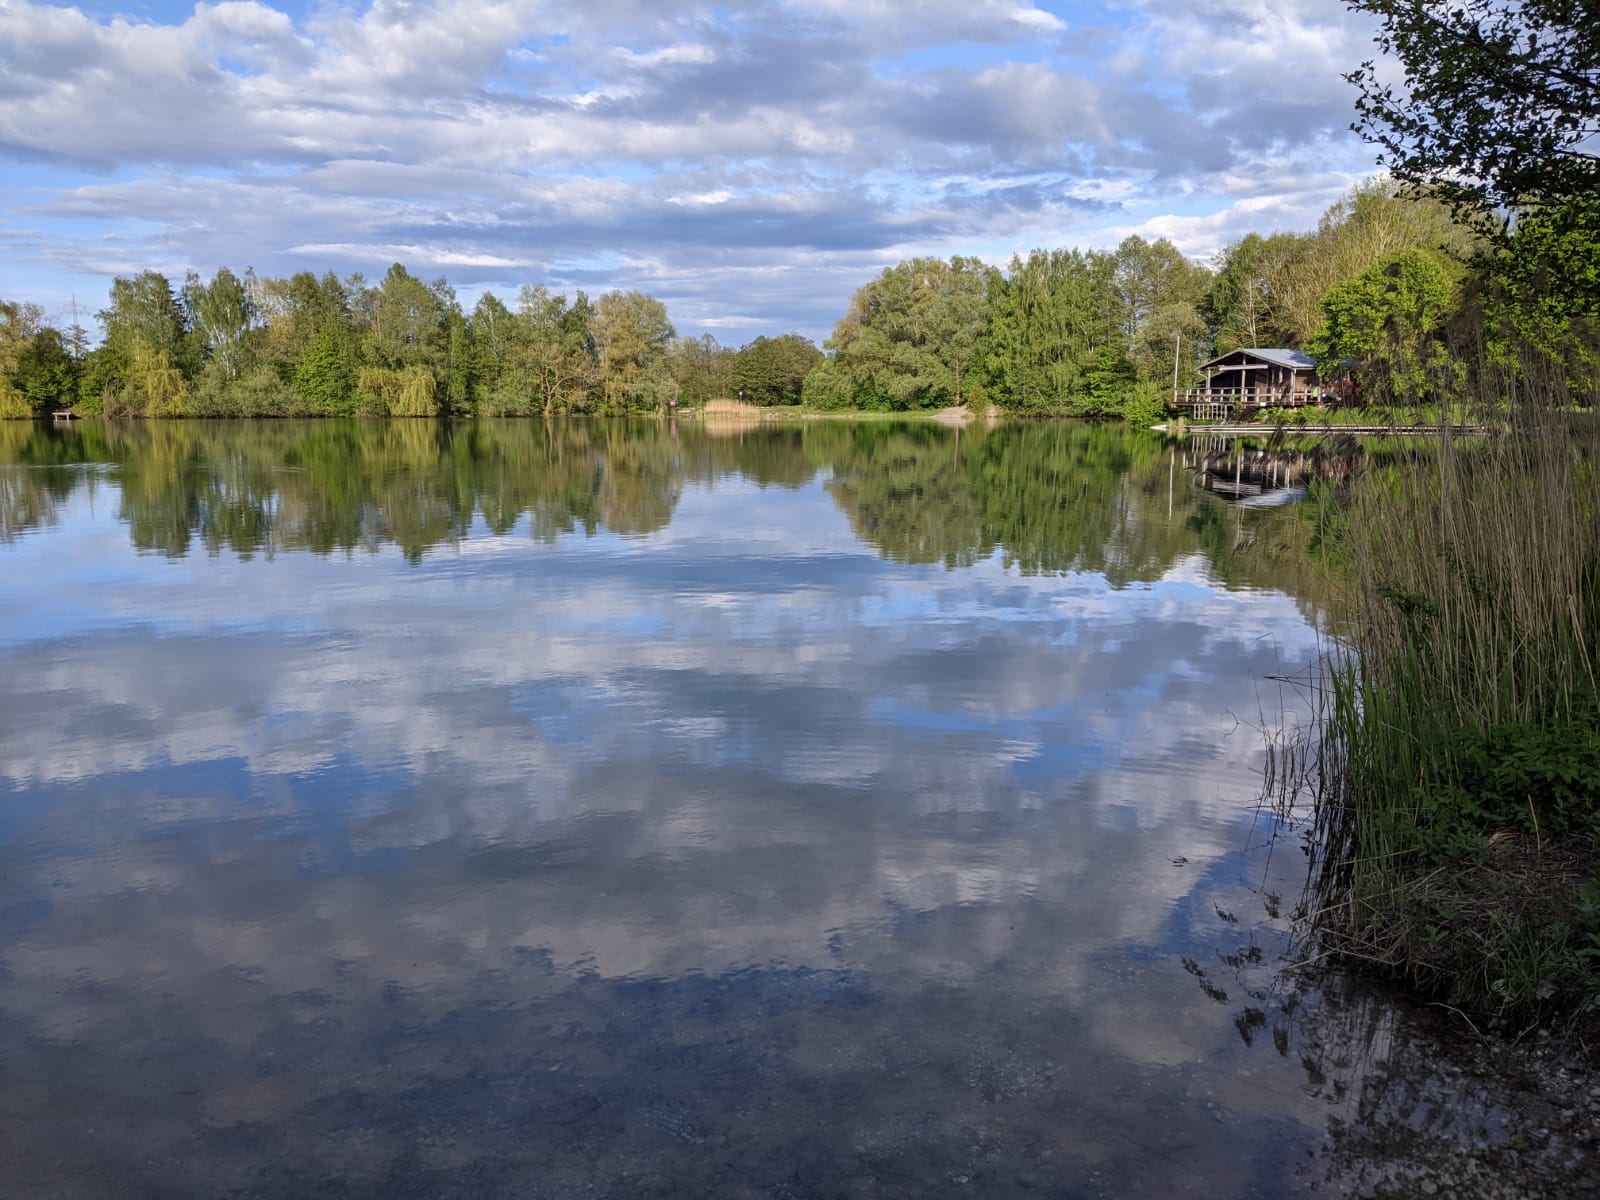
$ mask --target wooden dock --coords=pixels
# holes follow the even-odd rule
[[[1183,434],[1187,436],[1329,436],[1341,434],[1370,435],[1420,436],[1441,432],[1441,427],[1433,424],[1404,426],[1372,424],[1351,425],[1345,424],[1274,424],[1238,422],[1194,423],[1181,421],[1160,424],[1150,427],[1156,431]],[[1452,425],[1445,428],[1453,434],[1482,434],[1488,432],[1488,427],[1480,425]]]

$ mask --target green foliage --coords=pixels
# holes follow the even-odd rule
[[[1392,180],[1381,177],[1357,186],[1328,209],[1311,233],[1250,234],[1219,254],[1216,272],[1203,309],[1216,330],[1216,349],[1220,354],[1244,346],[1301,346],[1324,321],[1323,300],[1339,285],[1412,250],[1442,251],[1455,258],[1467,258],[1477,245],[1473,232],[1453,220],[1447,206],[1432,192],[1401,188]]]
[[[1381,22],[1379,45],[1405,68],[1404,85],[1386,83],[1378,65],[1370,61],[1347,77],[1359,87],[1357,132],[1382,149],[1390,169],[1404,181],[1435,187],[1464,210],[1500,225],[1497,214],[1522,208],[1560,208],[1572,200],[1600,195],[1600,161],[1591,142],[1600,119],[1600,75],[1592,67],[1600,58],[1600,24],[1592,4],[1564,0],[1346,0],[1350,7],[1376,15]]]
[[[367,316],[362,358],[365,363],[381,368],[400,369],[438,364],[445,339],[445,317],[455,300],[442,279],[431,288],[409,272],[401,263],[391,265],[379,287],[358,296]]]
[[[41,414],[59,408],[70,407],[77,396],[78,384],[78,367],[69,352],[59,331],[45,326],[33,336],[17,358],[13,384],[33,414]]]
[[[189,326],[184,310],[166,277],[158,272],[148,269],[136,276],[115,278],[111,286],[109,307],[97,314],[105,333],[105,344],[112,352],[112,361],[132,369],[140,349],[164,355],[171,366],[190,376],[198,365],[197,346],[189,336]]]
[[[995,273],[977,259],[957,257],[948,261],[919,257],[886,269],[876,279],[857,291],[826,345],[834,353],[826,382],[829,401],[836,399],[839,378],[846,381],[853,407],[901,411],[965,404],[977,380],[973,378],[989,317],[990,292]]]
[[[467,316],[445,280],[425,283],[396,262],[378,283],[304,271],[280,280],[219,268],[208,282],[191,273],[179,297],[157,271],[117,280],[103,318],[106,340],[90,354],[52,332],[32,346],[26,396],[8,406],[38,408],[76,388],[78,412],[115,414],[267,412],[338,416],[399,410],[458,415],[623,414],[744,395],[751,403],[890,413],[965,404],[1033,416],[1118,417],[1150,423],[1176,369],[1179,385],[1190,384],[1216,338],[1289,343],[1310,310],[1323,320],[1322,298],[1386,254],[1395,262],[1419,245],[1447,245],[1460,238],[1435,200],[1400,196],[1382,181],[1357,189],[1331,209],[1315,234],[1245,238],[1222,257],[1215,278],[1165,241],[1128,237],[1115,251],[1036,250],[1001,273],[972,258],[914,259],[892,267],[857,291],[830,339],[827,358],[799,333],[755,340],[736,354],[709,337],[678,339],[662,302],[637,291],[569,299],[542,286],[523,287],[515,311],[487,292]],[[1335,296],[1335,335],[1353,343],[1370,296]],[[1584,379],[1594,338],[1570,323],[1561,343],[1575,382]],[[1385,343],[1390,377],[1411,380],[1438,365],[1433,357],[1406,359]],[[1529,225],[1529,263],[1556,256],[1556,244]],[[1480,293],[1522,310],[1522,293],[1509,284]],[[179,374],[183,387],[148,370],[158,360]],[[417,371],[431,372],[435,390],[426,396]],[[404,388],[380,372],[407,372]],[[1541,328],[1556,331],[1556,316],[1543,315]],[[1581,247],[1561,245],[1567,258],[1581,257]]]
[[[543,286],[525,286],[521,291],[518,311],[505,336],[506,356],[497,387],[480,397],[480,411],[495,415],[539,413],[547,416],[563,412],[582,411],[588,408],[599,375],[597,355],[592,329],[595,310],[581,290],[570,304],[565,296],[552,294]]]
[[[1224,248],[1216,257],[1214,274],[1201,311],[1215,334],[1215,351],[1222,354],[1241,347],[1261,347],[1297,344],[1299,321],[1291,303],[1295,293],[1297,273],[1307,253],[1307,237],[1284,232],[1267,237],[1252,233]]]
[[[1075,415],[1103,411],[1115,403],[1114,389],[1132,381],[1135,370],[1123,351],[1124,306],[1113,291],[1118,262],[1113,254],[1074,251],[1033,251],[1026,260],[1013,259],[1007,278],[996,280],[992,290],[994,318],[986,342],[986,375],[997,404],[1010,411],[1031,415]]]
[[[1186,383],[1189,373],[1182,370],[1182,348],[1187,346],[1187,360],[1191,365],[1203,360],[1212,340],[1198,309],[1210,284],[1210,271],[1189,261],[1165,238],[1152,243],[1131,235],[1117,248],[1114,287],[1122,312],[1123,350],[1139,380],[1149,382],[1172,379],[1176,348],[1180,356],[1180,374]]]
[[[111,346],[102,344],[89,354],[81,365],[78,383],[78,396],[73,410],[85,415],[101,415],[104,410],[106,397],[119,390],[126,367],[126,358]]]
[[[501,300],[492,292],[485,292],[480,298],[467,323],[469,351],[469,372],[475,397],[495,394],[512,366],[513,348],[517,341],[516,318]]]
[[[1600,17],[1593,4],[1566,0],[1475,0],[1465,3],[1347,0],[1352,7],[1376,14],[1382,22],[1378,44],[1405,68],[1404,84],[1384,83],[1378,66],[1370,61],[1347,77],[1361,89],[1356,130],[1379,146],[1397,177],[1433,188],[1493,241],[1498,254],[1486,265],[1489,350],[1497,365],[1512,368],[1505,388],[1515,392],[1554,369],[1562,374],[1562,389],[1591,404],[1600,388],[1600,292],[1595,252],[1600,240],[1600,159],[1593,142],[1600,120]]]
[[[0,420],[29,419],[35,415],[25,398],[20,394],[9,380],[0,379]]]
[[[189,274],[184,290],[184,301],[205,360],[219,368],[224,379],[236,379],[244,364],[247,338],[255,320],[254,304],[243,282],[225,266],[218,269],[210,284],[204,284],[194,272]]]
[[[115,411],[108,411],[108,415],[163,417],[180,417],[190,415],[188,405],[189,387],[183,373],[175,364],[170,351],[137,341],[133,346],[131,359],[122,390],[116,397]]]
[[[822,353],[810,340],[796,332],[774,338],[758,337],[739,350],[733,357],[729,383],[743,402],[760,405],[797,404],[801,402],[804,380],[822,359]]]
[[[600,396],[591,409],[608,413],[622,413],[655,406],[661,390],[657,383],[641,377],[654,375],[663,362],[675,332],[664,306],[658,299],[637,291],[615,292],[603,294],[588,324],[600,380]],[[562,340],[564,352],[571,354],[571,340]]]
[[[1443,825],[1465,821],[1476,831],[1518,827],[1536,837],[1576,834],[1600,837],[1600,736],[1591,717],[1554,724],[1521,722],[1455,730],[1443,752],[1456,764],[1457,774],[1430,799],[1435,821]]]
[[[633,376],[628,386],[627,398],[629,411],[664,413],[677,395],[677,384],[668,364],[664,359],[658,358]]]
[[[357,354],[353,333],[342,310],[336,309],[322,315],[315,332],[315,342],[301,358],[294,371],[293,380],[295,391],[304,398],[312,411],[331,416],[351,415],[355,410],[355,393]]]
[[[40,332],[43,315],[37,305],[0,301],[0,419],[25,419],[35,415],[33,406],[24,390],[26,383],[25,365]]]
[[[300,394],[282,380],[278,373],[269,366],[259,366],[232,380],[219,371],[206,371],[195,385],[188,400],[190,416],[212,418],[219,417],[242,418],[309,416],[319,415]]]
[[[1026,260],[1013,258],[1008,276],[996,279],[991,289],[992,317],[985,339],[986,381],[996,404],[1011,411],[1028,415],[1127,416],[1130,410],[1139,421],[1154,417],[1151,402],[1161,384],[1169,386],[1176,360],[1183,383],[1209,351],[1211,338],[1198,309],[1209,282],[1209,272],[1186,261],[1170,242],[1129,237],[1114,252],[1034,251]]]
[[[1591,403],[1600,390],[1600,201],[1585,196],[1559,208],[1538,210],[1524,215],[1489,266],[1484,301],[1491,353],[1497,361],[1522,367],[1532,355],[1557,366],[1567,393]],[[1535,372],[1543,364],[1529,363]]]
[[[1326,680],[1332,700],[1324,752],[1329,790],[1325,888],[1344,929],[1370,956],[1456,1003],[1491,1009],[1568,1004],[1600,987],[1600,962],[1585,957],[1574,905],[1600,854],[1600,699],[1592,650],[1600,641],[1600,519],[1592,468],[1600,451],[1600,420],[1533,404],[1508,412],[1509,429],[1497,438],[1460,442],[1447,437],[1410,448],[1400,470],[1365,477],[1351,486],[1347,518],[1330,532],[1359,589],[1355,645]]]
[[[698,338],[680,338],[673,342],[669,356],[681,403],[700,406],[713,399],[731,396],[737,390],[734,384],[732,367],[734,352],[721,346],[712,335],[706,334]]]
[[[1346,359],[1359,361],[1365,378],[1379,385],[1384,396],[1424,399],[1449,372],[1448,354],[1439,334],[1457,306],[1465,268],[1441,252],[1413,248],[1336,286],[1322,299],[1323,325],[1306,341],[1306,348],[1325,377],[1332,375]]]
[[[402,417],[430,417],[438,415],[435,378],[431,370],[420,364],[402,368],[367,367],[360,370],[357,380],[356,410],[363,415]]]
[[[854,387],[849,373],[832,355],[822,359],[807,375],[802,388],[802,403],[808,407],[821,411],[841,411],[851,406],[855,398]]]
[[[1166,418],[1168,393],[1160,384],[1148,381],[1142,381],[1127,390],[1120,415],[1130,423],[1142,428],[1157,424]]]
[[[444,406],[447,412],[457,415],[469,415],[474,409],[475,376],[473,368],[476,357],[472,346],[468,323],[458,306],[451,305],[446,312],[444,322],[445,359],[444,368]]]

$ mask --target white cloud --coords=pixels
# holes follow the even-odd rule
[[[701,44],[686,43],[667,46],[641,54],[619,46],[614,52],[621,60],[634,67],[645,68],[676,64],[707,64],[715,61],[716,55],[712,48]]]
[[[1356,175],[1372,158],[1347,131],[1351,95],[1339,75],[1373,52],[1363,21],[1327,4],[1148,0],[1109,25],[1068,28],[1057,14],[1018,0],[860,0],[759,0],[730,12],[686,1],[648,5],[618,0],[569,7],[539,0],[438,0],[318,9],[299,19],[257,0],[227,0],[166,24],[20,1],[0,7],[0,147],[26,179],[0,206],[0,222],[42,230],[0,244],[18,290],[93,292],[110,266],[252,264],[265,273],[305,267],[306,247],[331,248],[333,270],[380,269],[396,248],[416,247],[467,289],[531,268],[553,269],[602,257],[659,263],[658,277],[697,282],[664,297],[688,329],[696,318],[823,333],[861,279],[849,271],[912,253],[975,252],[1004,259],[1014,249],[1091,242],[1106,228],[1173,228],[1195,249],[1249,213],[1237,181]],[[747,273],[760,262],[811,276],[751,289]],[[705,289],[728,281],[736,259],[742,285],[713,298]],[[589,290],[632,280],[584,275]]]

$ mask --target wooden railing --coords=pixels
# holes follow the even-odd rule
[[[1180,389],[1174,395],[1174,406],[1185,406],[1196,403],[1225,403],[1250,407],[1294,406],[1318,403],[1329,389],[1317,386],[1295,387],[1206,388]]]
[[[1226,420],[1233,414],[1249,410],[1280,407],[1296,407],[1318,404],[1325,399],[1328,390],[1320,386],[1285,387],[1211,388],[1178,389],[1173,395],[1172,408],[1190,410],[1194,421]]]

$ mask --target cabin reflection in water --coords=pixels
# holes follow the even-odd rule
[[[1238,439],[1213,437],[1192,439],[1181,445],[1182,466],[1192,473],[1193,486],[1242,503],[1264,504],[1289,502],[1305,494],[1306,485],[1314,480],[1346,478],[1358,451],[1354,446],[1334,444],[1305,448],[1264,449],[1247,447]]]

